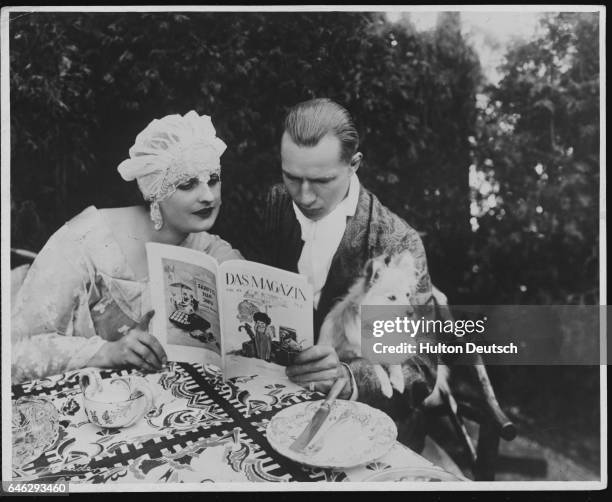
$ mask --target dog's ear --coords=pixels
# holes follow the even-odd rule
[[[375,259],[371,258],[366,263],[364,267],[363,275],[365,279],[368,284],[370,283],[374,273],[374,260]]]
[[[389,263],[390,257],[386,255],[382,255],[382,256],[374,258],[369,259],[365,266],[364,271],[364,275],[368,286],[371,286],[378,278],[382,269]]]
[[[397,260],[398,265],[401,269],[406,270],[412,270],[417,276],[416,264],[413,256],[411,252],[406,250],[398,255]]]

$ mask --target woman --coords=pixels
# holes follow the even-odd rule
[[[166,355],[161,345],[147,330],[151,315],[145,243],[155,242],[182,246],[206,252],[221,262],[243,257],[226,242],[206,232],[214,225],[221,204],[220,157],[227,146],[217,136],[210,117],[192,111],[183,116],[173,114],[151,122],[138,136],[129,152],[130,158],[121,163],[117,170],[125,181],[135,180],[149,206],[98,209],[91,206],[68,222],[52,236],[37,257],[17,295],[12,311],[12,373],[13,383],[89,366],[108,368],[130,366],[149,371],[158,370],[166,361]]]

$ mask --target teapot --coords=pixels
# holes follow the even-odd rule
[[[83,396],[84,409],[90,422],[105,428],[112,428],[129,427],[141,419],[151,408],[153,404],[153,393],[147,381],[143,377],[131,375],[131,376],[102,379],[99,372],[92,369],[86,369],[79,374],[79,381]]]

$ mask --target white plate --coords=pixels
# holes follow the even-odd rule
[[[425,482],[448,481],[464,481],[464,480],[448,472],[436,467],[404,467],[400,468],[389,469],[375,474],[363,480],[369,482],[387,482],[391,481],[396,482]]]
[[[329,416],[317,434],[303,452],[296,452],[290,449],[291,445],[306,427],[323,401],[300,403],[282,410],[271,419],[266,434],[270,445],[279,453],[293,460],[306,465],[325,468],[349,468],[369,462],[382,456],[392,447],[397,437],[397,429],[392,419],[386,414],[363,403],[353,401],[339,400],[334,402]]]

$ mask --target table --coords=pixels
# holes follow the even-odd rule
[[[53,447],[34,461],[19,468],[13,467],[13,480],[82,483],[275,482],[362,481],[381,470],[400,467],[432,467],[431,463],[408,448],[397,442],[385,456],[365,465],[345,470],[323,469],[303,466],[276,453],[266,440],[265,431],[270,419],[281,409],[296,403],[322,398],[322,394],[310,392],[288,381],[281,383],[268,381],[257,375],[246,375],[223,381],[220,370],[214,366],[171,362],[165,371],[144,376],[159,390],[153,409],[137,425],[122,429],[103,429],[89,422],[83,408],[77,372],[72,372],[26,383],[13,387],[13,400],[23,396],[48,396],[60,414],[60,434]],[[103,378],[139,372],[127,370],[115,371],[106,370],[101,372]]]

